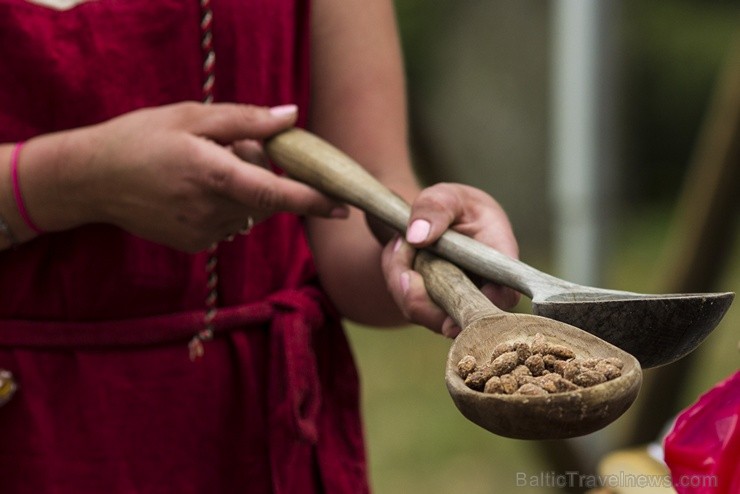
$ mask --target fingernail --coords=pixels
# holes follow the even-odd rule
[[[447,325],[443,326],[442,331],[442,335],[448,338],[450,338],[454,339],[461,332],[461,328],[458,325],[454,324],[450,324],[452,325]]]
[[[419,219],[421,220],[416,220],[411,224],[406,233],[406,238],[408,242],[413,243],[417,243],[422,242],[427,239],[431,228],[431,224],[428,221]]]
[[[401,288],[404,294],[405,294],[409,291],[410,285],[410,276],[408,272],[405,272],[400,275],[400,282]]]
[[[398,252],[402,244],[402,239],[399,235],[396,240],[393,247],[393,253]]]
[[[286,105],[276,106],[269,109],[270,114],[275,117],[282,117],[291,116],[296,114],[298,109],[295,104],[288,104]]]
[[[450,333],[450,337],[454,339],[455,338],[462,332],[462,328],[456,324],[451,328]]]
[[[330,211],[330,217],[333,218],[343,219],[349,217],[349,209],[345,206],[340,206],[335,208]]]

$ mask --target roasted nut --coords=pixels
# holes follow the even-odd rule
[[[523,365],[517,365],[511,372],[512,375],[517,376],[532,376],[531,372],[527,366]]]
[[[506,343],[501,343],[496,346],[493,350],[490,360],[492,362],[501,355],[515,350],[515,344],[512,342],[504,342]]]
[[[559,374],[563,374],[566,361],[558,359],[556,356],[549,354],[543,356],[543,361],[546,369]]]
[[[527,343],[521,342],[515,344],[515,347],[514,351],[516,351],[518,358],[518,362],[520,365],[525,363],[525,362],[532,354],[530,347]]]
[[[537,396],[543,395],[547,395],[549,392],[540,387],[535,384],[529,383],[521,386],[514,394],[520,395]]]
[[[543,354],[548,355],[552,355],[562,360],[566,360],[574,358],[576,356],[574,352],[565,346],[556,344],[546,343],[542,352]]]
[[[538,354],[534,354],[527,358],[524,364],[527,366],[533,376],[537,376],[542,375],[543,371],[545,371],[545,366],[544,361],[542,356]]]
[[[562,377],[558,375],[553,373],[541,376],[535,378],[534,383],[535,384],[549,393],[554,393],[558,392],[558,388],[555,382],[555,380]]]
[[[500,394],[504,392],[504,389],[499,376],[493,376],[485,383],[484,390],[485,393],[496,394]]]
[[[513,376],[516,378],[518,386],[520,387],[525,384],[534,383],[536,378],[530,375],[519,375],[517,376]]]
[[[562,375],[564,378],[572,381],[576,376],[582,372],[582,367],[577,363],[579,362],[575,359],[564,363]]]
[[[535,354],[544,354],[544,349],[547,342],[544,336],[540,333],[536,333],[533,339],[531,346],[531,351]]]
[[[466,355],[457,364],[458,373],[465,379],[465,383],[472,389],[489,393],[536,395],[573,391],[585,387],[593,386],[621,376],[624,364],[619,358],[577,358],[574,351],[563,345],[551,343],[540,333],[536,333],[531,344],[519,341],[502,343],[496,346],[487,365],[480,367],[473,355]]]
[[[505,394],[513,394],[519,387],[519,386],[515,377],[509,374],[505,374],[500,377],[500,381]]]
[[[534,379],[530,372],[529,368],[524,365],[520,365],[512,370],[510,374],[516,378],[519,386],[521,386],[524,384],[533,382]]]
[[[616,367],[621,370],[624,366],[624,364],[622,360],[616,357],[610,357],[602,360]]]
[[[579,366],[585,370],[586,369],[592,369],[598,364],[600,360],[596,358],[589,358],[581,359],[575,358],[577,359],[574,359]]]
[[[575,391],[581,387],[567,379],[560,377],[554,381],[558,392],[562,392]]]
[[[572,381],[576,385],[584,387],[588,387],[603,383],[607,381],[606,377],[601,373],[594,370],[585,370],[576,376]]]
[[[493,375],[501,376],[501,375],[509,373],[517,366],[518,362],[518,357],[517,352],[511,351],[503,354],[498,357],[492,361],[490,365],[492,369]]]
[[[465,384],[472,389],[480,391],[484,388],[485,384],[490,378],[494,376],[493,370],[490,365],[477,369],[473,372],[468,375],[465,379]]]
[[[594,370],[604,375],[607,380],[611,380],[621,376],[621,369],[609,363],[605,359],[597,363],[593,369]]]
[[[460,376],[464,379],[470,374],[476,370],[477,366],[477,361],[475,357],[471,355],[466,355],[458,362],[457,367],[458,372]]]

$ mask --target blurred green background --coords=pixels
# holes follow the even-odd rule
[[[466,182],[488,191],[506,207],[520,241],[522,259],[545,271],[553,272],[553,220],[548,202],[550,121],[551,25],[553,2],[530,0],[396,0],[407,70],[413,150],[418,174],[428,183],[444,180]],[[671,267],[665,264],[676,206],[718,76],[740,25],[740,2],[697,0],[615,1],[617,15],[610,22],[616,32],[614,97],[619,123],[614,135],[617,155],[601,277],[603,286],[645,292],[660,290]],[[544,486],[517,487],[517,474],[528,476],[553,471],[552,451],[546,456],[542,443],[499,438],[470,423],[457,412],[446,391],[443,376],[449,341],[418,327],[393,330],[361,327],[347,324],[360,369],[372,484],[376,493],[534,493],[564,492]],[[677,388],[679,407],[689,406],[704,391],[739,367],[740,313],[736,302],[721,324],[699,350],[687,381]],[[739,291],[740,264],[737,214],[727,214],[731,255],[712,291]],[[632,410],[598,436],[614,447],[625,444],[638,417]],[[596,463],[602,452],[596,450],[585,460]],[[525,300],[517,310],[529,311]]]

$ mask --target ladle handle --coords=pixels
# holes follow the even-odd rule
[[[357,207],[378,218],[399,232],[405,232],[410,215],[410,207],[404,200],[392,192],[347,155],[317,136],[298,128],[293,128],[266,140],[265,147],[270,157],[286,171],[290,176]],[[549,292],[553,287],[567,283],[537,270],[471,238],[448,229],[429,250],[484,278],[509,286],[531,297],[535,290]]]
[[[420,273],[424,279],[425,287],[433,301],[447,312],[462,329],[466,327],[479,318],[503,313],[503,311],[494,305],[457,266],[421,249],[416,255],[414,262],[414,270]]]

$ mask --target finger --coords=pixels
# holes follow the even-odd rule
[[[270,108],[226,103],[219,103],[210,105],[184,106],[181,110],[184,114],[180,116],[186,120],[188,127],[193,133],[221,143],[230,143],[244,139],[263,139],[273,135],[294,125],[297,118],[298,108],[294,105],[283,105]]]
[[[444,323],[448,316],[446,312],[440,308],[430,299],[425,287],[423,278],[418,272],[409,270],[401,275],[402,288],[401,307],[403,312],[410,321],[414,323],[425,327],[437,333],[442,333]]]
[[[235,154],[241,159],[249,163],[268,169],[268,160],[261,143],[252,139],[246,139],[233,143],[232,148]]]
[[[444,184],[437,184],[422,191],[412,205],[410,218],[406,234],[406,240],[417,248],[429,245],[441,235],[452,223],[457,218],[464,215],[464,204],[454,188]]]
[[[214,192],[229,198],[242,204],[250,210],[266,215],[281,211],[285,211],[303,215],[319,216],[329,218],[345,218],[350,214],[347,206],[326,196],[310,187],[286,177],[276,175],[272,172],[259,167],[246,164],[222,148],[218,147],[219,161],[214,158],[209,169],[207,180]]]
[[[510,288],[500,285],[492,283],[488,283],[481,287],[480,291],[498,307],[505,310],[511,309],[517,305],[521,297],[520,293]]]
[[[505,212],[498,203],[489,198],[489,205],[477,212],[476,222],[458,225],[454,228],[464,234],[471,236],[480,242],[491,246],[500,252],[517,259],[519,255],[519,249],[517,241],[511,225]]]
[[[441,334],[449,338],[455,338],[459,335],[462,330],[452,318],[448,316],[443,323],[441,330]]]
[[[434,304],[427,294],[422,276],[410,268],[416,251],[409,244],[398,237],[384,248],[382,256],[383,269],[386,276],[388,288],[392,297],[406,318],[415,324],[419,324],[440,333],[447,315],[444,311]]]
[[[275,175],[268,171],[256,167],[252,173],[239,176],[245,181],[237,186],[247,192],[235,195],[236,199],[257,209],[271,214],[275,212],[285,211],[303,215],[342,219],[349,217],[349,210],[348,206],[330,198],[310,187],[286,177]]]
[[[404,291],[400,285],[401,274],[412,269],[412,265],[415,254],[415,250],[410,245],[403,241],[399,235],[395,235],[393,239],[384,246],[381,255],[381,266],[387,281],[388,287],[392,295],[400,294]],[[397,305],[401,306],[400,298],[396,300]]]

